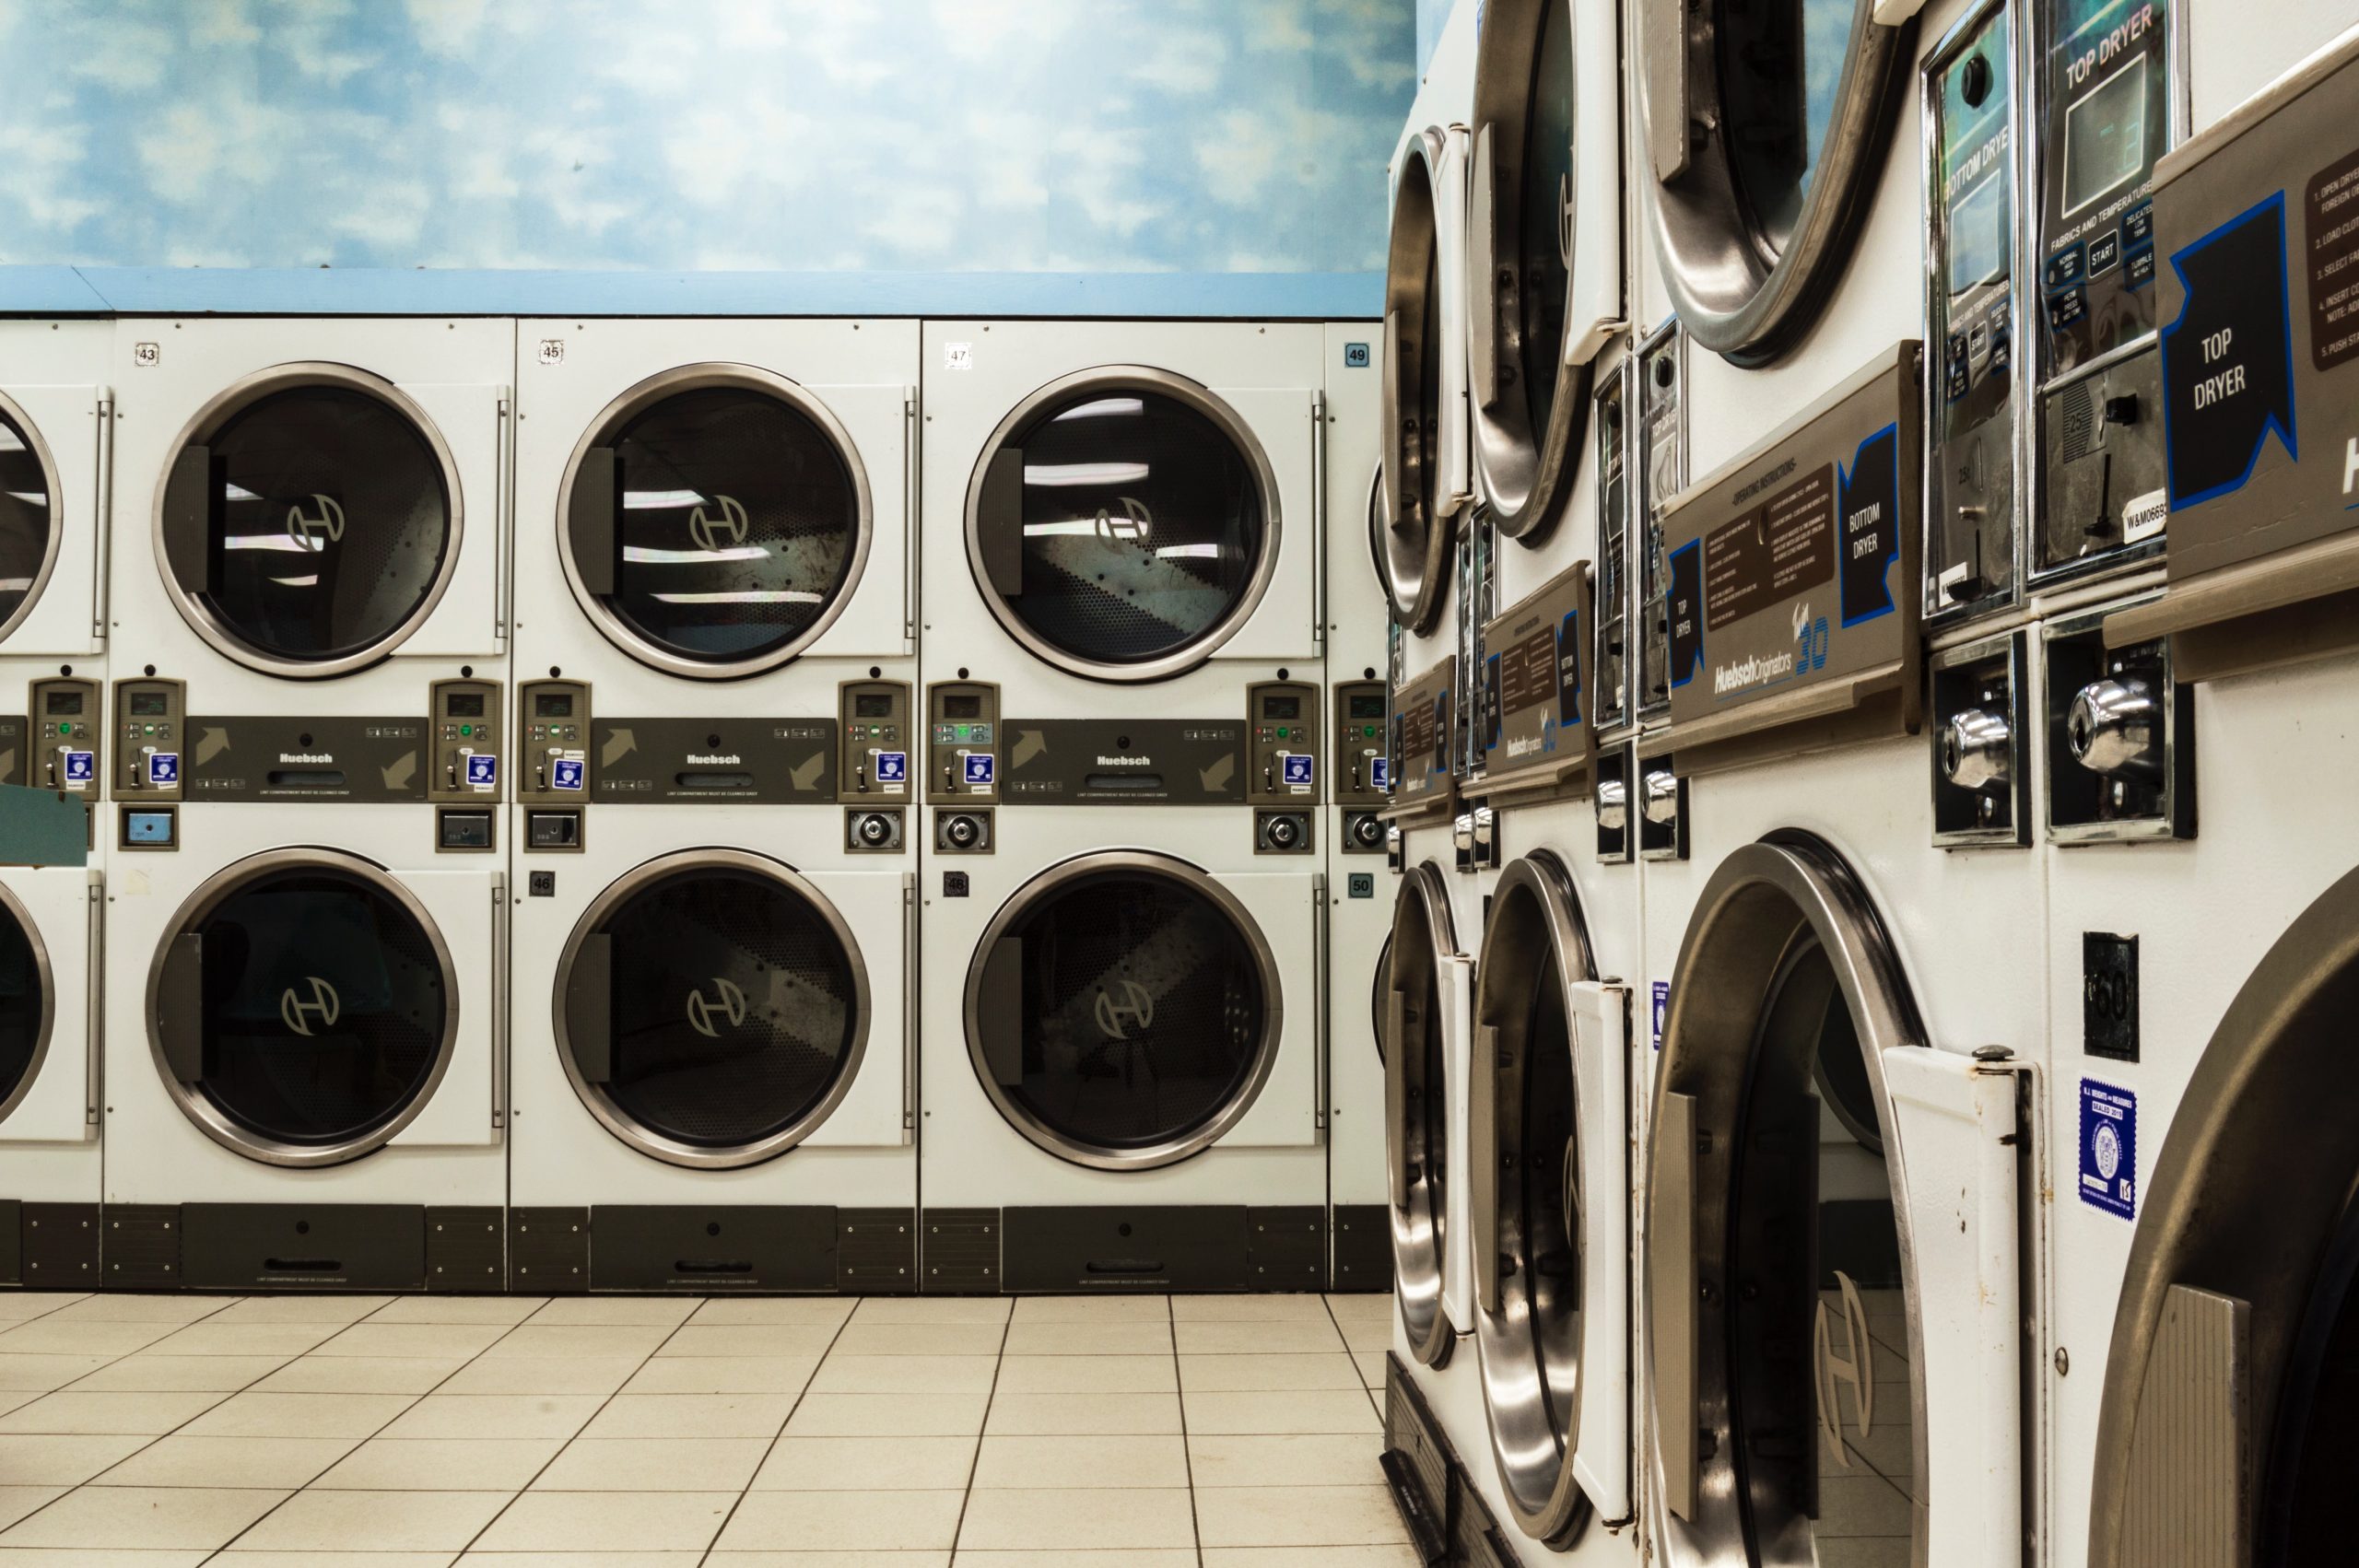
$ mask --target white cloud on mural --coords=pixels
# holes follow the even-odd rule
[[[1360,270],[1379,264],[1383,240],[1380,178],[1414,81],[1414,0],[898,0],[882,6],[815,0],[0,0],[1,62],[20,90],[0,93],[0,263],[795,269],[1188,269]]]

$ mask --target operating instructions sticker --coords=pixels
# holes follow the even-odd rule
[[[2083,1202],[2125,1219],[2136,1218],[2136,1159],[2137,1107],[2134,1093],[2088,1078],[2081,1081],[2079,1189]]]
[[[1590,618],[1590,576],[1585,563],[1578,563],[1491,620],[1485,629],[1485,644],[1495,670],[1496,723],[1486,737],[1484,776],[1494,785],[1527,773],[1563,773],[1570,763],[1587,766],[1591,760],[1591,731],[1584,711],[1583,658],[1587,650],[1586,626]]]
[[[2294,77],[2263,94],[2239,116],[2232,134],[2208,135],[2165,162],[2154,197],[2155,240],[2167,262],[2158,282],[2169,510],[2168,575],[2173,584],[2270,557],[2359,528],[2359,146],[2348,108],[2359,83],[2359,57],[2347,53],[2331,69]],[[2290,570],[2262,588],[2268,602],[2239,597],[2234,613],[2242,616],[2325,591],[2326,576]]]
[[[1666,511],[1661,527],[1671,574],[1668,599],[1672,726],[1710,719],[1731,733],[1775,726],[1790,715],[1791,705],[1762,706],[1801,689],[1894,673],[1906,687],[1917,652],[1918,580],[1921,502],[1919,345],[1898,343],[1812,409],[1745,455],[1688,488]]]

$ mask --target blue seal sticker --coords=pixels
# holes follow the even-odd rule
[[[962,753],[963,783],[969,788],[987,789],[993,785],[995,778],[995,755],[989,753]]]
[[[1667,1012],[1670,987],[1668,982],[1657,980],[1651,983],[1651,1036],[1652,1048],[1658,1051],[1661,1048]]]
[[[151,753],[147,758],[147,784],[157,788],[176,786],[180,781],[180,756],[178,753]]]
[[[1286,788],[1307,789],[1312,786],[1314,757],[1308,754],[1281,754],[1282,782]]]
[[[2136,1218],[2136,1101],[2134,1093],[2085,1078],[2081,1082],[2078,1192],[2085,1203],[2125,1219]]]
[[[466,782],[469,787],[477,790],[487,790],[496,788],[498,774],[498,759],[496,755],[474,754],[466,758]]]
[[[880,784],[905,784],[907,780],[907,753],[898,751],[886,752],[881,751],[875,754],[875,766],[876,781]]]
[[[560,759],[555,761],[552,767],[551,788],[557,790],[579,791],[584,789],[586,765],[582,759]]]
[[[88,785],[95,780],[95,753],[88,750],[68,750],[64,753],[65,767],[65,782],[67,787],[78,787]]]
[[[1369,758],[1369,778],[1371,790],[1379,793],[1390,793],[1391,789],[1389,757],[1380,755]]]

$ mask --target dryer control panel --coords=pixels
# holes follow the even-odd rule
[[[499,801],[502,787],[502,694],[499,683],[473,679],[435,681],[430,691],[430,764],[427,797],[436,802],[486,803]]]
[[[1248,687],[1247,799],[1254,804],[1315,804],[1321,786],[1320,755],[1321,750],[1319,687],[1306,683],[1274,682],[1255,684]]]
[[[1344,806],[1377,808],[1387,803],[1389,792],[1386,733],[1386,692],[1380,680],[1341,683],[1332,692],[1334,801]]]
[[[999,691],[995,685],[976,681],[933,684],[927,691],[928,714],[926,797],[929,802],[945,804],[988,804],[999,797]]]
[[[31,683],[29,709],[33,743],[29,783],[38,788],[73,793],[93,800],[100,795],[103,692],[100,682],[71,677],[57,677]]]
[[[587,683],[548,680],[523,683],[518,687],[520,773],[516,782],[516,801],[527,808],[518,846],[528,850],[570,852],[581,849],[585,829],[582,809],[590,794],[591,690]]]
[[[155,676],[119,680],[114,686],[114,729],[117,762],[111,791],[114,799],[168,803],[182,800],[187,735],[184,683]]]
[[[891,681],[844,682],[839,688],[839,753],[836,770],[840,802],[846,804],[896,804],[910,798],[910,687],[907,683]]]

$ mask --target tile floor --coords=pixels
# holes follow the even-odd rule
[[[1376,1469],[1390,1299],[1379,1296],[834,1299],[206,1297],[0,1294],[0,1568],[18,1563],[446,1568],[452,1563],[632,1568],[1409,1568],[1414,1560]]]

